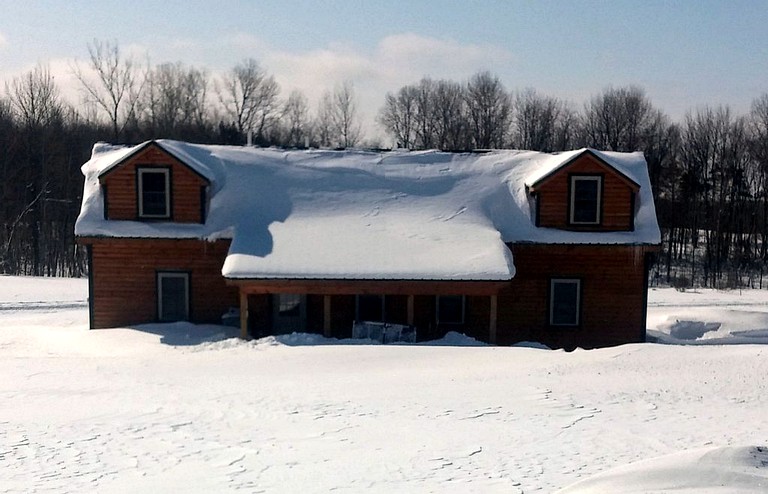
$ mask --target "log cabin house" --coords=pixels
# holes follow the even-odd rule
[[[585,149],[554,154],[508,150],[474,153],[289,150],[203,145],[158,139],[134,146],[95,145],[91,159],[81,168],[86,177],[82,208],[75,228],[78,240],[88,251],[90,326],[100,328],[179,320],[213,324],[234,307],[238,312],[242,338],[285,332],[315,332],[338,338],[350,337],[354,321],[381,321],[416,326],[419,340],[436,339],[454,330],[488,342],[504,345],[533,340],[554,348],[599,347],[644,341],[648,268],[661,240],[645,161],[641,153],[616,153]]]

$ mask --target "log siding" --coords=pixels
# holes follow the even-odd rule
[[[207,181],[187,166],[157,146],[148,146],[99,178],[103,190],[109,190],[109,194],[104,194],[105,218],[112,220],[124,220],[155,221],[162,220],[183,223],[205,223],[204,215]],[[169,169],[170,180],[169,195],[170,205],[169,218],[152,219],[140,217],[139,210],[138,169]]]
[[[646,292],[646,256],[654,247],[632,246],[511,244],[517,270],[515,278],[499,295],[497,343],[506,345],[522,341],[539,341],[553,348],[595,348],[643,341],[645,332]],[[551,326],[549,300],[550,283],[552,279],[579,279],[581,284],[579,326]]]
[[[501,283],[459,284],[466,292],[463,324],[438,324],[436,292],[461,293],[456,288],[450,290],[436,282],[340,282],[336,280],[286,283],[282,281],[226,281],[219,272],[229,249],[229,241],[208,242],[196,240],[154,239],[106,239],[86,238],[91,254],[91,320],[93,328],[135,325],[157,320],[156,271],[184,271],[190,273],[190,319],[199,323],[217,323],[228,309],[239,305],[238,293],[247,297],[248,331],[251,336],[270,335],[272,328],[272,293],[297,292],[307,295],[307,332],[325,333],[325,296],[330,299],[330,337],[349,338],[355,316],[355,288],[362,288],[358,293],[371,293],[375,289],[385,296],[387,322],[409,323],[408,291],[412,292],[413,323],[418,329],[419,341],[441,338],[449,331],[458,331],[482,341],[490,341],[489,328],[494,327],[497,344],[505,345],[526,341],[539,341],[553,348],[599,347],[644,341],[647,255],[654,247],[635,246],[510,244],[518,272],[512,281]],[[553,278],[581,280],[580,318],[578,327],[550,326],[549,285]],[[496,299],[495,320],[491,314],[494,295]]]
[[[229,247],[229,241],[223,240],[212,242],[197,240],[153,239],[88,239],[91,258],[91,286],[92,328],[106,328],[146,323],[158,320],[157,308],[156,275],[158,271],[190,272],[190,320],[197,323],[221,323],[221,317],[229,308],[238,306],[238,292],[236,288],[227,286],[220,271]]]

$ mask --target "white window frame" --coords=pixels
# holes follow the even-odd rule
[[[162,279],[167,278],[181,278],[184,280],[185,296],[185,310],[186,320],[189,320],[190,316],[190,275],[188,272],[176,271],[158,271],[156,276],[157,278],[157,298],[158,320],[162,322],[167,321],[163,318],[162,285]]]
[[[549,322],[550,326],[567,327],[578,327],[581,323],[581,302],[582,292],[581,279],[575,278],[552,278],[550,282],[549,311]],[[572,284],[576,285],[576,307],[575,322],[571,323],[557,323],[554,321],[555,303],[555,284]]]
[[[141,168],[138,168],[138,198],[137,196],[139,217],[142,218],[160,218],[158,219],[170,218],[171,214],[170,187],[170,170],[167,168],[159,168],[151,167]],[[160,215],[152,214],[146,214],[144,211],[143,176],[143,175],[147,173],[160,173],[164,174],[165,182],[165,214]]]
[[[442,296],[438,295],[436,298],[436,310],[435,317],[437,324],[456,325],[460,325],[465,323],[466,315],[466,298],[464,295],[460,295],[461,301],[461,317],[460,321],[441,321],[439,315],[440,317],[440,304],[441,298],[447,296]]]
[[[577,175],[572,175],[570,178],[570,216],[569,218],[570,224],[579,225],[598,225],[601,223],[602,211],[602,194],[603,176]],[[576,184],[577,181],[592,181],[597,182],[597,188],[596,213],[595,221],[575,221],[576,206],[575,208]]]

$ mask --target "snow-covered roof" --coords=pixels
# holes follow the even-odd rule
[[[658,244],[660,237],[645,161],[641,153],[599,153],[599,157],[639,185],[634,232],[573,232],[535,226],[531,199],[525,185],[553,171],[585,150],[556,154],[509,150],[462,154],[431,151],[372,152],[357,150],[286,150],[192,144],[162,140],[156,143],[210,181],[210,205],[205,224],[184,224],[165,222],[113,221],[103,219],[103,197],[98,177],[136,152],[136,147],[95,146],[92,158],[81,168],[86,177],[83,205],[76,226],[76,235],[136,238],[232,238],[231,249],[221,272],[228,278],[327,279],[508,280],[514,276],[513,258],[505,243],[520,242],[555,244]]]
[[[531,174],[526,177],[525,181],[526,185],[532,187],[537,185],[556,174],[560,169],[571,163],[577,158],[585,153],[589,153],[619,174],[624,179],[636,189],[640,185],[632,178],[622,166],[615,166],[613,162],[621,162],[627,153],[615,153],[604,151],[599,151],[592,149],[579,149],[576,150],[554,154],[541,158],[541,166],[535,167]]]
[[[133,146],[127,146],[113,145],[106,143],[100,142],[94,145],[91,162],[98,160],[100,164],[92,164],[93,168],[98,169],[98,177],[103,177],[111,171],[150,145],[158,143],[155,141],[147,141],[139,145]],[[160,146],[168,153],[185,164],[193,171],[201,176],[210,183],[214,178],[208,165],[197,160],[194,155],[191,155],[182,148],[171,152],[168,146]],[[106,162],[106,166],[102,165]]]

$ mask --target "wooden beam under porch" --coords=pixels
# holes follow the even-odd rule
[[[256,294],[290,293],[297,294],[336,295],[465,295],[470,296],[489,295],[496,295],[501,290],[509,285],[510,281],[464,281],[402,280],[331,280],[291,279],[287,280],[277,279],[227,279],[227,284],[231,286],[237,286],[241,293]]]
[[[250,339],[250,335],[248,329],[249,322],[248,319],[249,310],[248,307],[248,294],[241,289],[239,294],[240,304],[240,339]]]

